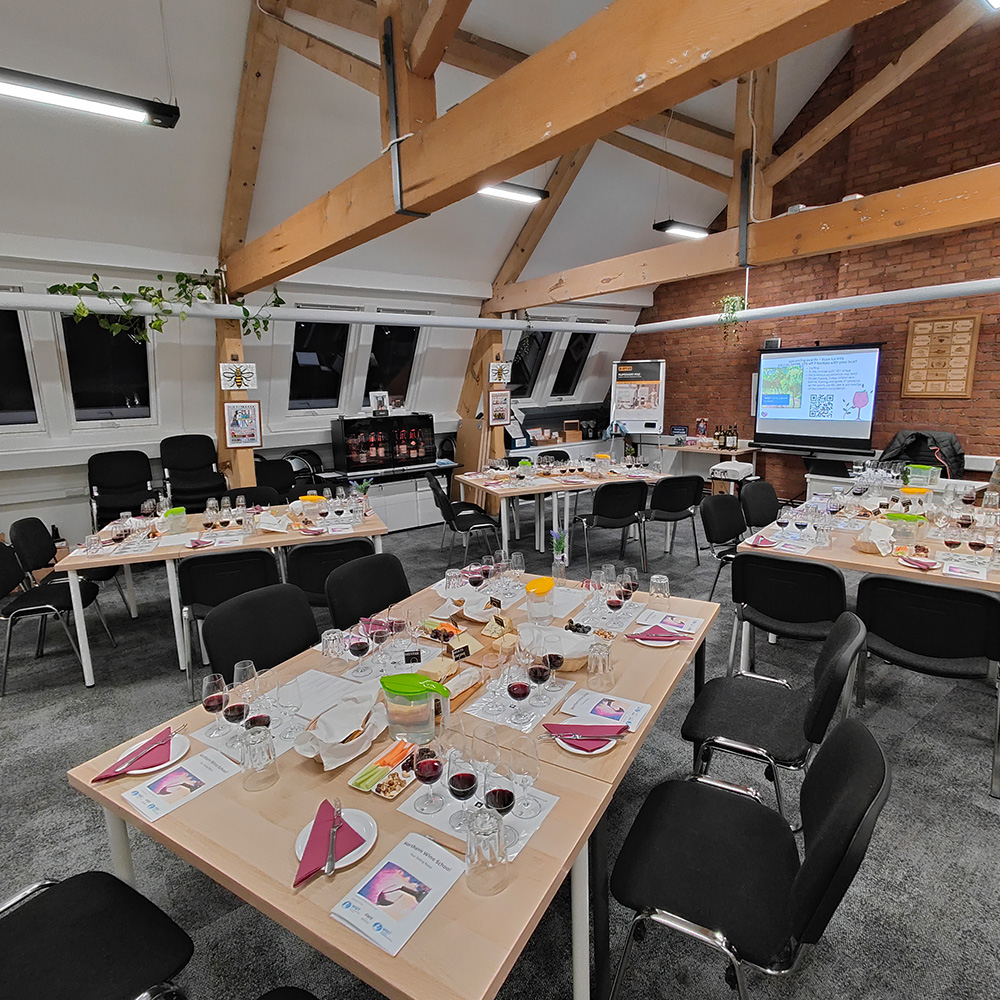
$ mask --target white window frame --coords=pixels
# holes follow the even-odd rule
[[[337,407],[292,408],[290,399],[291,385],[291,374],[294,350],[296,321],[288,321],[290,337],[287,343],[287,362],[283,367],[281,380],[275,380],[272,372],[271,393],[280,388],[283,398],[283,410],[268,406],[270,412],[283,412],[283,420],[297,422],[354,413],[345,403],[352,394],[357,369],[355,359],[362,348],[362,336],[363,324],[356,322],[348,323],[348,332],[345,350],[345,361]],[[294,302],[294,308],[362,312],[364,307],[356,304],[330,303],[318,303],[306,301]],[[272,341],[272,350],[286,346]],[[330,320],[331,324],[343,323],[341,320]]]
[[[0,433],[5,435],[31,433],[47,430],[42,395],[35,366],[34,351],[26,315],[23,310],[13,309],[8,311],[15,313],[21,334],[22,345],[25,353],[29,382],[36,418],[33,423],[0,424]],[[2,286],[0,290],[4,291],[19,292],[24,289],[14,286]]]
[[[417,383],[423,371],[424,356],[427,352],[428,343],[434,315],[433,310],[391,307],[380,307],[375,311],[403,315],[412,315],[415,320],[411,325],[417,328],[417,335],[414,347],[413,359],[402,407],[404,411],[409,412],[412,393],[411,387]],[[372,350],[375,326],[384,324],[366,324],[365,332],[367,345],[367,350],[364,354],[365,362],[359,373],[360,391],[357,412],[371,414],[372,406],[363,407],[364,384],[367,380],[368,365]]]

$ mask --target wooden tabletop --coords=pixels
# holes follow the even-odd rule
[[[152,823],[125,804],[120,794],[148,779],[128,776],[95,786],[89,780],[120,756],[136,736],[68,772],[71,786],[127,821],[393,1000],[438,1000],[442,997],[484,1000],[494,997],[585,842],[602,816],[648,731],[693,656],[697,641],[666,650],[649,649],[618,638],[613,645],[618,682],[611,693],[651,702],[652,708],[637,734],[603,755],[586,757],[570,754],[553,745],[541,745],[539,788],[559,796],[559,801],[512,865],[510,889],[494,897],[476,897],[461,878],[395,959],[328,915],[330,910],[373,865],[408,834],[424,825],[397,811],[401,801],[420,787],[416,782],[392,802],[351,788],[346,781],[361,767],[383,753],[389,741],[385,733],[367,753],[332,773],[292,750],[279,759],[280,781],[262,792],[245,792],[236,776]],[[379,828],[377,844],[364,859],[330,879],[318,876],[296,890],[290,887],[297,867],[293,846],[296,835],[313,817],[322,797],[340,796],[344,808],[360,808],[374,816]],[[283,678],[311,668],[340,673],[348,666],[310,649],[275,669]],[[699,641],[719,612],[719,605],[673,598],[670,609],[705,617]],[[168,721],[174,726],[187,721],[189,734],[208,723],[208,715],[197,706]],[[422,611],[436,608],[442,600],[428,588],[408,600]],[[462,842],[431,830],[434,838],[461,850]],[[497,727],[505,744],[515,735],[511,729]],[[162,728],[163,722],[142,734],[148,737]],[[204,748],[192,738],[192,754]]]
[[[678,445],[662,444],[659,446],[662,451],[669,451],[687,453],[702,453],[708,455],[730,455],[749,454],[759,452],[761,448],[747,446],[731,448],[718,448],[710,447],[706,448],[695,445]]]
[[[283,532],[259,531],[253,535],[244,537],[239,545],[221,548],[211,547],[192,549],[183,544],[169,543],[171,535],[162,535],[158,547],[147,553],[123,554],[115,550],[107,554],[89,555],[80,549],[59,561],[58,570],[87,570],[109,565],[137,564],[183,558],[196,553],[211,553],[241,549],[268,549],[300,545],[312,542],[325,542],[362,537],[373,537],[388,534],[388,528],[377,514],[370,514],[359,524],[353,525],[351,532],[320,535],[307,535],[297,530]],[[184,533],[198,533],[210,538],[213,532],[204,532],[201,514],[188,514]],[[286,511],[286,507],[276,507],[271,510],[278,517]]]
[[[751,546],[747,540],[738,545],[738,552],[745,553],[766,554],[835,566],[842,569],[900,577],[934,583],[996,592],[1000,592],[1000,576],[988,574],[985,580],[971,579],[945,575],[939,570],[924,571],[901,564],[896,556],[891,555],[884,556],[861,552],[854,545],[858,533],[843,531],[831,531],[831,545],[827,548],[814,548],[804,554]],[[941,540],[918,537],[918,543],[927,546],[931,558],[944,563],[948,551]],[[761,534],[772,536],[777,534],[777,526],[773,524],[761,530]],[[967,556],[969,551],[963,544],[962,553]]]
[[[592,490],[605,483],[618,482],[644,482],[651,485],[665,478],[673,478],[672,474],[649,472],[649,474],[641,477],[627,475],[623,473],[588,476],[584,474],[568,478],[587,481],[567,483],[562,476],[543,476],[535,474],[530,483],[515,486],[501,485],[485,485],[494,481],[488,476],[480,478],[464,474],[455,476],[454,481],[472,489],[481,490],[496,497],[504,498],[561,492],[574,492]]]

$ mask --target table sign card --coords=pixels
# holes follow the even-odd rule
[[[617,635],[627,630],[630,626],[646,609],[646,604],[639,604],[629,601],[621,611],[612,613],[605,608],[603,603],[586,607],[582,613],[574,619],[578,623],[586,624],[594,628],[599,628]]]
[[[398,953],[438,903],[464,872],[464,860],[420,834],[410,833],[373,870],[367,873],[330,913],[331,917],[351,928],[393,956]]]
[[[805,555],[814,548],[814,544],[809,542],[799,541],[783,541],[774,546],[773,551],[787,552],[796,555]]]
[[[197,739],[213,750],[221,753],[238,765],[241,757],[241,744],[237,743],[233,746],[227,745],[234,732],[227,732],[218,737],[211,737],[207,735],[215,725],[214,719],[210,724],[192,734],[193,738]],[[292,724],[292,720],[271,716],[272,721],[269,727],[272,734],[276,756],[280,756],[294,745],[294,740],[280,738],[282,733],[286,731]]]
[[[943,575],[965,579],[970,579],[984,581],[987,579],[987,566],[964,566],[951,563],[946,563],[941,571]]]
[[[560,709],[561,713],[576,717],[593,716],[595,724],[602,722],[615,722],[627,726],[630,731],[634,731],[652,708],[649,704],[638,702],[623,698],[618,698],[585,689],[581,689],[568,697]]]
[[[704,622],[704,618],[692,616],[683,616],[666,613],[658,609],[648,608],[636,618],[635,624],[639,626],[647,626],[660,625],[685,634],[695,634]]]
[[[122,793],[122,798],[141,815],[153,822],[230,777],[240,772],[240,767],[216,749],[207,749],[202,752],[179,763],[141,785]]]

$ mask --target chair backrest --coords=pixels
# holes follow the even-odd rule
[[[325,542],[317,542],[291,547],[287,553],[287,581],[297,586],[305,593],[311,604],[322,606],[326,604],[325,591],[326,581],[332,571],[350,561],[374,554],[374,543],[368,537]]]
[[[876,822],[888,797],[890,786],[889,765],[879,744],[860,720],[851,718],[840,724],[820,747],[802,784],[800,805],[805,841],[804,859],[791,888],[789,907],[791,936],[798,942],[811,943],[818,941],[858,870],[868,848]]]
[[[244,593],[279,583],[280,577],[275,556],[266,549],[238,550],[213,554],[192,555],[181,560],[178,567],[178,578],[182,603],[186,606],[197,605],[215,607],[232,598]]]
[[[804,735],[813,744],[821,743],[833,718],[842,697],[844,686],[858,657],[866,642],[867,631],[859,616],[845,610],[838,618],[822,646],[814,670],[814,691],[806,710],[804,721]]]
[[[229,498],[231,505],[235,505],[237,496],[243,496],[248,506],[280,505],[283,501],[278,491],[269,486],[250,486],[231,489],[222,494],[219,499]]]
[[[720,545],[736,541],[747,530],[739,500],[736,496],[729,494],[717,494],[705,498],[699,506],[706,540],[713,545]]]
[[[770,524],[776,520],[780,507],[776,492],[773,486],[765,480],[761,479],[748,483],[741,488],[739,497],[745,521],[750,528],[759,528]]]
[[[1000,599],[988,592],[868,574],[858,583],[857,612],[871,634],[912,653],[935,658],[984,658],[988,660],[1000,660]]]
[[[24,582],[24,573],[13,548],[9,545],[0,542],[0,595],[8,595]]]
[[[604,521],[614,522],[628,519],[645,509],[648,487],[646,483],[641,481],[606,483],[598,486],[593,499],[593,513],[598,524]]]
[[[455,515],[450,501],[436,476],[430,471],[425,471],[425,477],[430,487],[434,501],[446,524],[454,527]]]
[[[210,470],[217,462],[217,453],[215,444],[212,438],[206,435],[194,434],[171,436],[160,441],[160,460],[165,470],[191,471]]]
[[[569,453],[563,450],[556,449],[540,452],[537,459],[550,458],[557,462],[570,462],[570,457]]]
[[[259,670],[269,669],[302,652],[319,641],[319,634],[310,604],[298,588],[288,584],[277,584],[234,597],[212,609],[204,620],[203,637],[213,670],[232,682],[234,663],[244,659],[252,659]]]
[[[266,459],[255,463],[255,470],[258,486],[269,486],[282,494],[286,494],[291,491],[295,483],[295,472],[291,463],[285,459]]]
[[[732,591],[734,603],[747,605],[762,614],[780,621],[802,623],[835,621],[846,608],[846,588],[843,573],[837,568],[821,564],[756,553],[739,553],[733,563]]]
[[[30,517],[17,520],[11,525],[9,533],[10,541],[24,570],[29,571],[45,568],[56,558],[56,548],[49,531],[38,517]]]
[[[394,554],[379,553],[352,560],[333,570],[327,578],[325,585],[327,602],[335,627],[345,629],[354,626],[360,619],[381,611],[409,596],[411,592],[402,563]]]
[[[658,481],[654,487],[649,502],[649,509],[670,513],[680,513],[701,504],[705,480],[701,476],[691,475],[666,478]]]
[[[149,458],[144,452],[133,450],[97,453],[91,456],[88,461],[88,482],[92,491],[122,492],[145,489],[152,480],[152,473]]]

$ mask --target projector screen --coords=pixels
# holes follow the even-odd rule
[[[755,443],[793,448],[850,452],[870,452],[880,350],[876,344],[845,347],[769,350],[761,351],[757,386]]]

